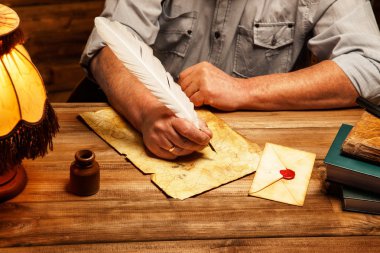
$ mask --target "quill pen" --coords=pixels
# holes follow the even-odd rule
[[[153,55],[153,51],[150,47],[140,40],[120,23],[116,21],[111,21],[106,18],[100,17],[96,17],[95,22],[96,31],[124,65],[130,71],[150,90],[157,99],[174,112],[177,117],[187,119],[195,125],[199,130],[199,120],[194,108],[193,104],[172,77],[165,69],[158,58]],[[211,150],[216,151],[209,142]]]

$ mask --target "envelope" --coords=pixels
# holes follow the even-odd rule
[[[312,153],[302,151],[270,143],[266,143],[258,168],[249,192],[249,195],[294,205],[303,206],[316,155]],[[280,171],[287,169],[293,170],[295,173],[295,178],[288,180],[283,178],[283,176]]]

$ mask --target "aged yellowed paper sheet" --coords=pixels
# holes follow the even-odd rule
[[[180,157],[173,161],[167,161],[155,157],[147,151],[144,147],[141,135],[127,123],[113,110],[110,108],[99,111],[84,113],[80,115],[86,122],[96,133],[130,161],[145,174],[151,174],[152,181],[171,197],[182,200],[201,193],[240,178],[255,171],[259,163],[261,150],[258,145],[247,140],[230,128],[227,124],[210,112],[202,110],[198,112],[198,116],[206,122],[213,133],[212,144],[215,148],[217,152],[215,153],[208,147],[202,151],[185,157]]]

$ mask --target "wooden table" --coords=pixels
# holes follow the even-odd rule
[[[265,251],[298,252],[376,252],[380,246],[380,216],[342,212],[340,200],[324,194],[322,188],[325,171],[323,160],[341,123],[354,124],[363,112],[359,109],[298,112],[250,112],[216,113],[242,135],[263,147],[266,141],[316,153],[317,157],[304,207],[298,207],[247,196],[254,175],[250,175],[195,197],[182,201],[175,200],[167,197],[151,182],[149,176],[142,173],[119,155],[85,126],[75,118],[80,112],[101,110],[107,104],[54,104],[61,126],[60,134],[54,139],[54,151],[49,153],[46,157],[24,162],[30,180],[23,193],[11,201],[0,204],[0,252],[137,252],[260,252]],[[93,197],[75,197],[64,190],[69,179],[69,167],[77,150],[86,148],[93,150],[101,167],[101,191]]]

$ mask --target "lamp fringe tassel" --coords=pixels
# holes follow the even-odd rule
[[[26,158],[29,159],[34,159],[39,156],[44,156],[48,151],[48,149],[53,150],[53,144],[52,139],[59,130],[59,125],[57,117],[51,105],[47,99],[45,105],[44,114],[40,121],[35,123],[31,123],[21,120],[11,132],[5,136],[0,137],[0,160],[0,175],[8,169],[16,165],[21,164],[22,159]]]

